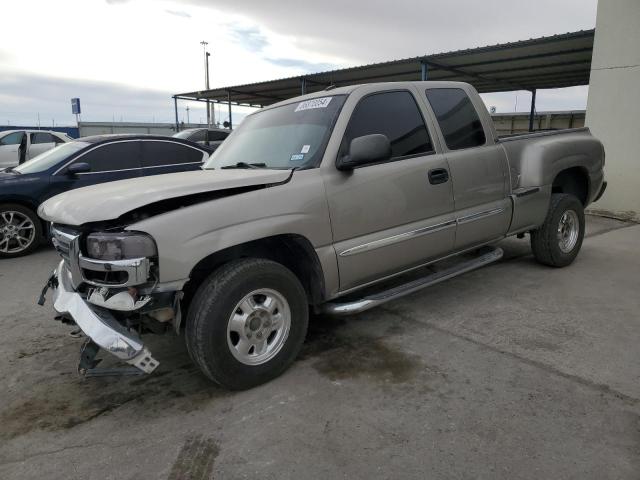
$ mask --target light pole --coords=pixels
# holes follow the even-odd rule
[[[203,47],[204,58],[205,78],[205,86],[208,91],[209,89],[209,66],[208,62],[209,52],[207,52],[207,48],[208,42],[204,41],[199,42]],[[206,105],[206,110],[207,124],[208,128],[211,124],[210,111],[210,104],[207,98]]]

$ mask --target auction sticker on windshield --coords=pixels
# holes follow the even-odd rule
[[[326,108],[329,104],[332,98],[333,97],[321,97],[323,98],[318,98],[306,101],[299,103],[294,112],[297,112],[311,109]]]

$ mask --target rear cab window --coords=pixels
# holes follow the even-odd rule
[[[390,140],[392,151],[392,160],[413,156],[432,153],[433,147],[425,122],[414,97],[408,90],[373,93],[366,96],[360,100],[353,112],[341,144],[339,156],[343,156],[348,154],[351,142],[355,138],[372,134],[384,134]]]
[[[427,98],[433,110],[447,146],[449,150],[457,150],[481,146],[486,143],[485,132],[478,114],[466,92],[459,88],[434,88],[426,90]]]

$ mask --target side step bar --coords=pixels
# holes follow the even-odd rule
[[[495,247],[486,253],[467,261],[459,263],[426,276],[392,288],[385,290],[357,299],[343,302],[337,301],[325,303],[321,308],[323,313],[338,316],[356,314],[378,306],[389,301],[394,300],[449,279],[492,263],[502,258],[504,251],[500,248]]]

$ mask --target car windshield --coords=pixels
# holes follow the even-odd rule
[[[179,132],[173,135],[173,137],[178,138],[184,139],[188,139],[198,131],[197,129],[188,129]]]
[[[78,141],[72,141],[74,142],[65,143],[47,151],[16,167],[12,170],[18,173],[25,174],[38,173],[49,169],[74,153],[90,145],[89,143]]]
[[[334,95],[297,102],[258,112],[247,117],[231,134],[214,153],[204,167],[206,169],[231,168],[259,168],[284,169],[317,166],[323,154],[334,124],[346,97],[342,95]]]

